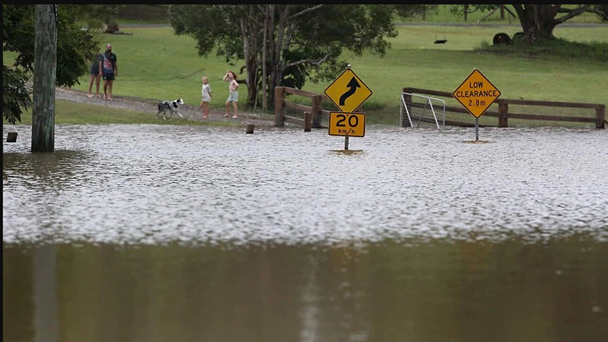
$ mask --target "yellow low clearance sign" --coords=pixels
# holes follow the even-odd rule
[[[335,112],[330,112],[328,124],[329,128],[329,135],[335,136],[364,137],[365,135],[365,113],[359,113]]]
[[[453,97],[461,103],[469,112],[471,114],[477,118],[479,118],[501,94],[501,92],[477,69],[475,69],[453,93]]]

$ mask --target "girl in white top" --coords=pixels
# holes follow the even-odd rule
[[[237,118],[238,106],[238,90],[239,85],[236,79],[237,79],[236,75],[233,71],[228,70],[226,74],[224,75],[223,80],[229,82],[229,95],[225,103],[226,113],[223,117],[228,117],[230,113],[230,105],[232,102],[233,111],[234,109],[234,114],[231,118]]]
[[[202,110],[202,118],[204,119],[208,118],[209,112],[209,104],[211,100],[211,88],[209,84],[208,83],[208,77],[203,75],[202,80],[202,91],[201,89],[202,99],[200,105],[200,106]]]

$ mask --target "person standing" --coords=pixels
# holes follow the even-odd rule
[[[99,70],[100,66],[100,61],[104,58],[100,53],[96,53],[93,62],[90,67],[90,72],[89,76],[90,76],[89,82],[88,93],[88,97],[91,98],[93,97],[92,91],[93,85],[95,82],[96,90],[96,97],[100,98],[100,83],[102,76]]]
[[[209,106],[211,99],[211,88],[209,84],[208,83],[208,77],[203,75],[202,80],[202,91],[201,89],[202,97],[201,104],[200,104],[202,111],[202,118],[204,119],[208,118],[209,112]]]
[[[237,81],[237,77],[233,71],[228,70],[226,74],[224,75],[223,80],[229,82],[229,95],[225,103],[226,113],[223,117],[228,117],[230,113],[230,104],[232,104],[234,110],[234,114],[231,118],[237,118],[238,106],[238,87],[239,85]]]
[[[104,91],[104,98],[109,101],[112,101],[112,97],[113,83],[116,77],[118,72],[117,65],[117,56],[112,51],[112,45],[107,43],[106,48],[106,52],[102,56],[103,58],[100,62],[100,72],[103,76],[104,83],[103,87]]]

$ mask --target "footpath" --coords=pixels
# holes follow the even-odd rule
[[[130,97],[124,96],[113,96],[113,101],[106,101],[100,98],[89,98],[86,92],[61,87],[57,87],[55,94],[56,99],[75,102],[85,104],[124,109],[147,113],[156,117],[157,109],[157,104],[161,100]],[[203,120],[199,103],[193,104],[187,103],[180,107],[180,112],[185,119],[204,122],[229,122],[246,126],[253,123],[256,127],[274,127],[274,115],[253,113],[243,111],[239,108],[238,118],[224,117],[225,111],[219,111],[216,109],[210,108],[209,118]],[[174,114],[174,119],[179,117]],[[163,120],[160,115],[158,120]]]

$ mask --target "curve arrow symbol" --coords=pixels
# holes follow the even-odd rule
[[[340,97],[339,101],[339,105],[342,106],[345,104],[345,100],[356,92],[356,88],[362,87],[361,86],[357,81],[355,77],[353,77],[346,87],[350,88]]]

